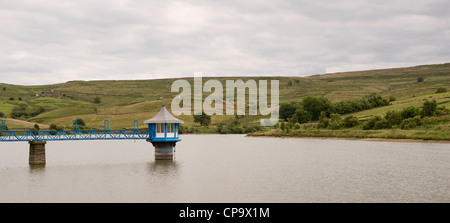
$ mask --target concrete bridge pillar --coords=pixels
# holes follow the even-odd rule
[[[29,146],[30,144],[29,151],[29,165],[45,165],[46,163],[45,151],[45,147],[46,141],[29,141]]]
[[[176,143],[177,142],[152,142],[152,143],[155,148],[155,160],[173,160],[174,158],[174,150]]]

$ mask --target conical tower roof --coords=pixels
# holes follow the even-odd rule
[[[156,123],[183,123],[183,121],[176,118],[169,113],[164,104],[159,112],[159,113],[152,118],[145,121],[144,122],[145,124]]]

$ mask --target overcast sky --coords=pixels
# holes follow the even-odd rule
[[[0,0],[0,83],[33,85],[65,82],[72,80],[99,80],[175,78],[193,76],[194,72],[203,72],[203,76],[289,76],[293,75],[300,76],[347,71],[409,66],[450,62],[450,0],[373,0],[369,1],[343,0],[325,1],[319,0],[297,1],[177,1],[73,0],[69,1],[61,0]]]

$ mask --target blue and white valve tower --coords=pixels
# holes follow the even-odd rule
[[[143,122],[148,125],[149,129],[149,137],[147,141],[152,143],[155,148],[155,160],[172,160],[174,157],[174,151],[176,143],[181,140],[179,137],[179,125],[184,122],[176,118],[169,113],[165,106],[163,101],[162,108],[156,116]]]

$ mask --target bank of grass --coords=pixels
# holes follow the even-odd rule
[[[423,140],[446,141],[450,142],[450,114],[432,117],[427,117],[423,119],[423,124],[413,129],[408,129],[408,130],[396,128],[391,129],[363,130],[361,124],[352,128],[339,129],[335,130],[327,129],[318,129],[315,123],[302,124],[301,129],[292,129],[288,132],[277,128],[273,128],[266,131],[261,131],[247,134],[250,136],[258,136],[281,137],[309,137],[332,138],[359,139],[402,139]]]
[[[345,117],[351,115],[355,116],[361,120],[367,120],[376,115],[383,116],[389,111],[400,111],[405,108],[412,106],[416,107],[421,108],[426,100],[436,100],[439,106],[444,106],[450,109],[450,91],[445,93],[440,93],[426,94],[418,96],[413,95],[409,98],[392,101],[390,105],[362,111],[349,114],[342,116]]]
[[[288,133],[282,131],[278,129],[274,130],[276,129],[265,132],[261,132],[249,133],[248,136],[258,136],[281,137],[306,137],[329,138],[357,139],[404,139],[425,140],[448,141],[450,140],[450,133],[436,130],[429,130],[425,131],[421,130],[408,130],[394,129],[372,130],[334,130],[322,129],[300,130],[293,130]]]
[[[8,118],[11,114],[11,112],[14,107],[17,106],[16,104],[8,103],[8,101],[0,101],[0,111],[3,112]]]
[[[44,124],[40,123],[30,122],[21,120],[11,119],[3,119],[6,120],[8,129],[21,130],[28,130],[34,128],[34,127],[36,124],[42,129],[48,129],[49,127],[49,125]]]

